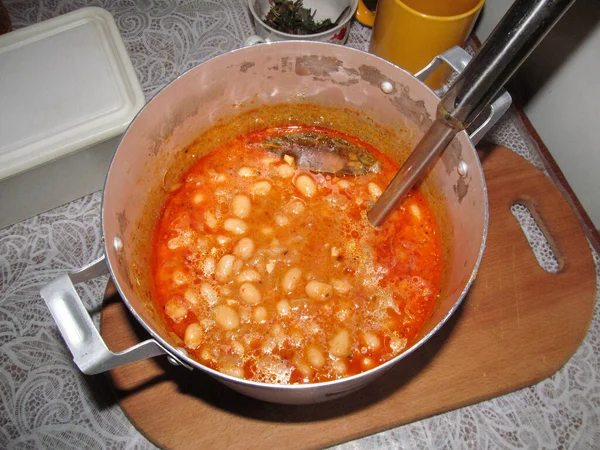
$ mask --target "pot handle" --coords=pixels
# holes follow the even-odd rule
[[[131,362],[149,358],[168,353],[159,343],[151,339],[136,345],[122,352],[114,353],[109,350],[100,334],[94,325],[90,316],[74,287],[75,284],[87,281],[109,273],[104,255],[97,260],[77,271],[65,274],[47,285],[40,292],[72,355],[75,363],[82,372],[89,375],[97,374]]]
[[[475,146],[498,121],[510,107],[512,100],[511,96],[506,90],[502,89],[499,95],[496,99],[488,108],[487,114],[481,114],[485,118],[480,124],[477,120],[478,125],[473,131],[469,130],[469,137]],[[423,82],[434,72],[441,63],[447,63],[454,73],[462,73],[472,58],[465,50],[460,47],[456,46],[448,50],[437,56],[425,67],[415,74],[416,78]],[[441,96],[441,92],[436,93]]]

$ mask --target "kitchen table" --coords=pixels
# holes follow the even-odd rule
[[[0,230],[0,393],[2,404],[0,411],[0,448],[67,448],[86,449],[109,448],[155,448],[130,423],[115,401],[110,384],[104,376],[85,377],[76,368],[39,294],[40,288],[64,272],[78,269],[101,255],[100,193],[96,192],[57,208]],[[533,386],[490,400],[339,445],[338,449],[416,448],[600,448],[600,309],[596,306],[592,323],[585,340],[567,364],[551,377]],[[254,32],[245,0],[172,0],[24,1],[4,0],[15,29],[19,28],[86,6],[100,6],[113,14],[147,99],[184,71],[221,53],[240,47],[245,39]],[[514,107],[493,130],[487,139],[513,150],[542,170],[546,170],[539,143],[532,135],[525,120]],[[556,269],[557,263],[545,239],[526,209],[514,205],[513,212],[524,228],[541,264],[550,270]],[[103,278],[79,287],[87,306],[97,318],[107,279]],[[347,45],[366,51],[371,30],[354,22]],[[600,258],[593,251],[597,282],[600,278]]]

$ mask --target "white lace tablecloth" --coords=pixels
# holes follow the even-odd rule
[[[86,377],[78,372],[39,294],[40,288],[66,271],[78,269],[101,255],[100,194],[96,193],[0,231],[0,448],[22,449],[29,448],[60,449],[153,448],[152,444],[135,430],[118,406],[104,377]],[[541,383],[504,396],[341,445],[337,449],[404,448],[529,448],[600,448],[600,309],[596,306],[592,325],[583,343],[565,367]],[[86,6],[98,6],[109,10],[114,16],[148,99],[171,80],[193,66],[221,53],[237,48],[254,29],[244,0],[101,0],[88,2],[73,0],[4,0],[16,29]],[[516,113],[512,110],[491,133],[492,140],[512,149],[541,168],[542,164],[536,155],[536,143],[531,139]],[[526,211],[517,207],[512,210],[523,225],[542,263],[551,271],[555,262],[539,230]],[[106,281],[106,277],[81,287],[89,309],[98,311]],[[370,30],[354,23],[348,45],[366,50]],[[600,260],[594,253],[598,280]]]

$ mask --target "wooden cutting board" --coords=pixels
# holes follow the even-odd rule
[[[556,187],[528,162],[507,149],[495,147],[481,153],[489,191],[490,215],[488,242],[478,276],[462,306],[448,323],[426,344],[372,384],[345,398],[312,406],[285,406],[260,402],[233,392],[202,373],[171,366],[164,357],[135,363],[110,371],[119,404],[137,429],[158,446],[175,449],[276,448],[296,449],[322,447],[353,439],[507,393],[540,381],[561,368],[579,346],[590,324],[596,295],[596,278],[590,250],[579,223]],[[118,352],[146,338],[145,332],[129,315],[118,296],[106,298],[102,314],[101,332],[110,348]],[[561,265],[558,273],[549,273],[540,267],[519,225],[509,209],[513,203],[526,204],[546,234]]]

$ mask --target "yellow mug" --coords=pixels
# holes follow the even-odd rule
[[[376,13],[371,12],[360,0],[356,17],[362,23],[373,28],[369,51],[392,62],[413,74],[425,67],[434,57],[455,46],[463,46],[473,27],[485,0],[378,0]],[[443,64],[425,82],[434,89],[439,88],[448,77],[450,69]]]

